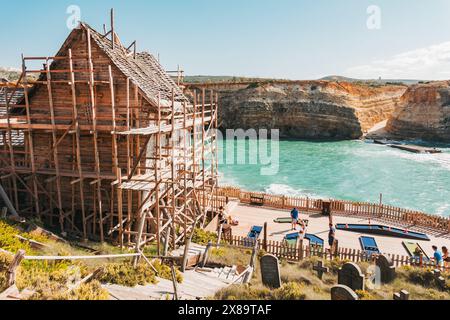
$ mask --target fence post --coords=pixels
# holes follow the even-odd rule
[[[171,268],[171,272],[172,280],[174,291],[174,300],[178,301],[179,299],[178,292],[178,288],[177,284],[175,268],[174,269],[174,264],[173,260],[172,260],[170,268]]]
[[[217,248],[220,244],[223,231],[223,223],[221,223],[218,231],[218,236],[217,243],[216,246],[217,244]]]
[[[212,242],[210,240],[207,245],[205,251],[203,255],[202,264],[201,263],[202,268],[204,268],[207,262],[208,255],[209,251],[212,246]]]
[[[309,209],[310,205],[309,206],[310,201],[308,196],[307,198],[306,205],[306,209],[307,213],[309,213]]]
[[[332,251],[334,251],[334,256],[337,257],[339,256],[339,241],[336,239],[334,243]]]
[[[252,255],[250,261],[250,269],[246,274],[244,277],[243,282],[245,284],[250,282],[251,278],[252,278],[256,263],[256,258],[259,246],[259,242],[260,241],[256,240],[252,251]]]
[[[19,266],[25,255],[25,251],[20,249],[14,257],[13,260],[10,265],[7,272],[8,276],[7,283],[8,283],[8,287],[10,287],[14,285],[16,280],[16,271],[18,266]]]
[[[7,207],[3,207],[1,211],[0,218],[5,219],[7,216],[8,209]]]
[[[303,240],[300,240],[298,251],[299,253],[299,261],[302,261],[303,259],[304,251],[303,244]]]
[[[268,229],[268,224],[269,223],[265,222],[264,227],[264,233],[263,246],[263,250],[267,252],[267,246],[268,232],[267,227]]]
[[[181,271],[183,274],[186,270],[187,263],[189,252],[190,247],[191,243],[191,239],[187,238],[186,241],[185,246],[182,263],[181,270]]]

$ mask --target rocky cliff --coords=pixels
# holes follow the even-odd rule
[[[278,81],[280,82],[258,83],[252,84],[239,88],[235,85],[230,89],[224,85],[213,88],[220,91],[221,127],[225,129],[279,129],[282,138],[315,139],[357,139],[376,124],[389,118],[407,87],[399,85],[372,85],[341,82],[317,81]]]
[[[400,139],[418,139],[434,141],[450,142],[450,82],[431,82],[433,83],[415,85],[410,87],[403,96],[387,125],[386,130],[391,136]]]

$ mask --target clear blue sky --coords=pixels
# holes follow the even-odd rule
[[[101,31],[103,23],[108,23],[110,7],[116,8],[116,28],[123,42],[130,43],[136,39],[140,50],[147,50],[155,54],[160,53],[162,65],[172,70],[179,64],[190,74],[249,76],[272,77],[298,79],[310,79],[334,74],[374,78],[387,77],[427,78],[432,79],[450,78],[450,0],[214,0],[97,0],[93,1],[75,0],[23,0],[19,1],[1,1],[0,66],[15,67],[20,66],[20,54],[31,55],[51,55],[56,52],[69,32],[65,22],[69,16],[66,12],[68,5],[78,5],[81,9],[81,19]],[[377,5],[381,10],[381,30],[369,30],[366,23],[369,16],[366,11],[370,5]]]

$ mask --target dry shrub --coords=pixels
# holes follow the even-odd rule
[[[95,300],[109,300],[109,294],[107,290],[103,288],[100,282],[96,281],[92,281],[88,283],[81,285],[78,289],[74,290],[69,299],[70,300],[84,300],[88,301]]]
[[[426,269],[410,267],[404,267],[399,269],[398,274],[399,276],[412,283],[413,284],[417,284],[421,286],[428,287],[433,287],[435,283],[435,281],[434,276],[432,272],[432,269]]]
[[[54,283],[52,285],[39,288],[28,300],[83,300],[87,301],[102,300],[109,300],[109,295],[108,291],[101,286],[100,282],[96,281],[91,281],[91,282],[83,284],[75,290],[69,292],[66,287],[58,285]]]
[[[172,280],[172,278],[171,267],[167,265],[163,264],[162,264],[160,260],[155,260],[152,264],[155,269],[156,269],[158,273],[158,277],[168,280]],[[175,269],[175,276],[176,280],[178,283],[182,283],[184,279],[182,274],[176,267]]]
[[[272,294],[272,299],[275,300],[304,300],[306,299],[306,295],[304,292],[304,287],[298,283],[294,282],[289,282],[281,287],[281,288],[274,290]]]
[[[378,300],[378,298],[371,292],[364,290],[357,290],[355,292],[361,301],[362,300]]]
[[[13,259],[13,257],[7,254],[3,253],[0,252],[0,293],[7,289],[7,270]]]
[[[240,249],[224,247],[219,248],[213,248],[210,252],[208,263],[222,265],[227,266],[240,265],[244,266],[249,265],[252,253],[252,249]]]
[[[202,229],[195,229],[192,239],[192,242],[201,245],[206,245],[210,242],[215,243],[217,243],[218,237],[216,233],[206,231]]]
[[[257,285],[236,285],[225,288],[219,291],[215,294],[214,299],[219,300],[305,300],[306,296],[304,292],[304,287],[297,283],[292,282],[284,285],[278,289],[272,290],[259,284]]]
[[[215,294],[214,299],[219,300],[270,300],[270,289],[267,288],[261,285],[234,285],[223,289],[219,291]]]
[[[106,264],[104,273],[101,275],[100,280],[102,283],[115,284],[130,287],[134,287],[138,285],[156,284],[157,282],[156,277],[154,272],[147,264],[141,263],[138,264],[136,269],[129,263],[111,263],[107,265]]]

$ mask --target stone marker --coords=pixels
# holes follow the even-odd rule
[[[276,289],[281,287],[281,282],[279,266],[279,262],[278,258],[272,255],[264,255],[260,260],[261,271],[262,277],[262,281],[265,286]]]
[[[395,292],[393,299],[397,301],[404,301],[409,300],[410,296],[409,292],[405,290],[400,291],[402,292],[396,293]]]
[[[359,300],[359,298],[355,292],[350,288],[348,286],[342,285],[338,285],[331,288],[331,300],[344,301],[352,301]]]
[[[329,268],[323,266],[323,262],[321,261],[319,261],[317,265],[313,267],[313,270],[317,272],[319,279],[321,279],[322,281],[323,275],[324,273],[328,273],[329,272]]]
[[[362,272],[359,266],[354,263],[345,263],[342,267],[338,272],[338,284],[347,286],[354,291],[359,290],[364,290],[365,286],[365,277]]]
[[[383,284],[392,282],[395,278],[396,277],[396,273],[394,265],[392,260],[389,256],[381,255],[377,257],[376,262],[376,266],[379,267],[380,273],[380,279]]]

